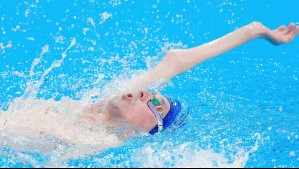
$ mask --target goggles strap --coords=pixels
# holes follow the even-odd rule
[[[150,100],[148,103],[148,104],[149,107],[152,111],[156,117],[157,118],[158,126],[158,130],[160,133],[163,129],[163,122],[162,117],[163,119],[163,114],[162,112],[158,112],[156,108]]]

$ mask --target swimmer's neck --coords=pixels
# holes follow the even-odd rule
[[[108,120],[107,112],[104,110],[100,109],[101,105],[102,106],[104,105],[100,102],[96,102],[98,103],[95,103],[91,105],[90,105],[83,110],[83,114],[78,117],[81,118],[88,120],[92,122],[96,122],[104,120]]]

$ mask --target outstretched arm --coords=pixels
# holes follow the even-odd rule
[[[263,38],[267,40],[276,45],[287,43],[291,42],[298,33],[299,31],[299,26],[296,27],[292,22],[288,27],[282,26],[274,30],[271,30],[262,24],[258,22],[253,22],[243,27],[215,40],[193,48],[185,49],[177,49],[168,51],[164,57],[158,65],[154,68],[146,72],[145,76],[142,77],[136,86],[142,85],[146,85],[159,80],[168,80],[181,73],[192,68],[202,62],[209,59],[219,55],[251,40],[257,38]]]

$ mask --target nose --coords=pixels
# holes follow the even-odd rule
[[[131,92],[124,93],[123,95],[123,99],[128,101],[132,101],[136,99],[141,99],[139,100],[148,102],[153,96],[152,93],[151,93],[147,90],[140,90],[142,91],[138,92],[138,94],[135,94]]]
[[[141,101],[146,101],[146,102],[150,100],[153,96],[152,97],[152,93],[151,93],[147,90],[143,90],[141,91],[139,96]]]
[[[134,96],[133,93],[129,92],[128,93],[124,93],[123,95],[123,99],[128,101],[132,101]]]

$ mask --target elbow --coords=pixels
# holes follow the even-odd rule
[[[172,49],[166,52],[166,56],[175,60],[183,60],[181,59],[185,56],[187,56],[193,53],[191,49]]]
[[[164,59],[169,63],[170,63],[171,66],[179,65],[180,64],[182,59],[181,52],[180,53],[181,49],[172,49],[168,51],[167,51],[165,56]]]
[[[166,53],[166,57],[171,58],[176,58],[178,56],[180,49],[170,49],[172,50],[168,50]]]
[[[189,69],[185,67],[187,63],[184,57],[184,49],[172,49],[168,51],[167,51],[165,56],[164,59],[168,64],[168,69],[170,69],[181,72],[187,70],[185,69]]]

